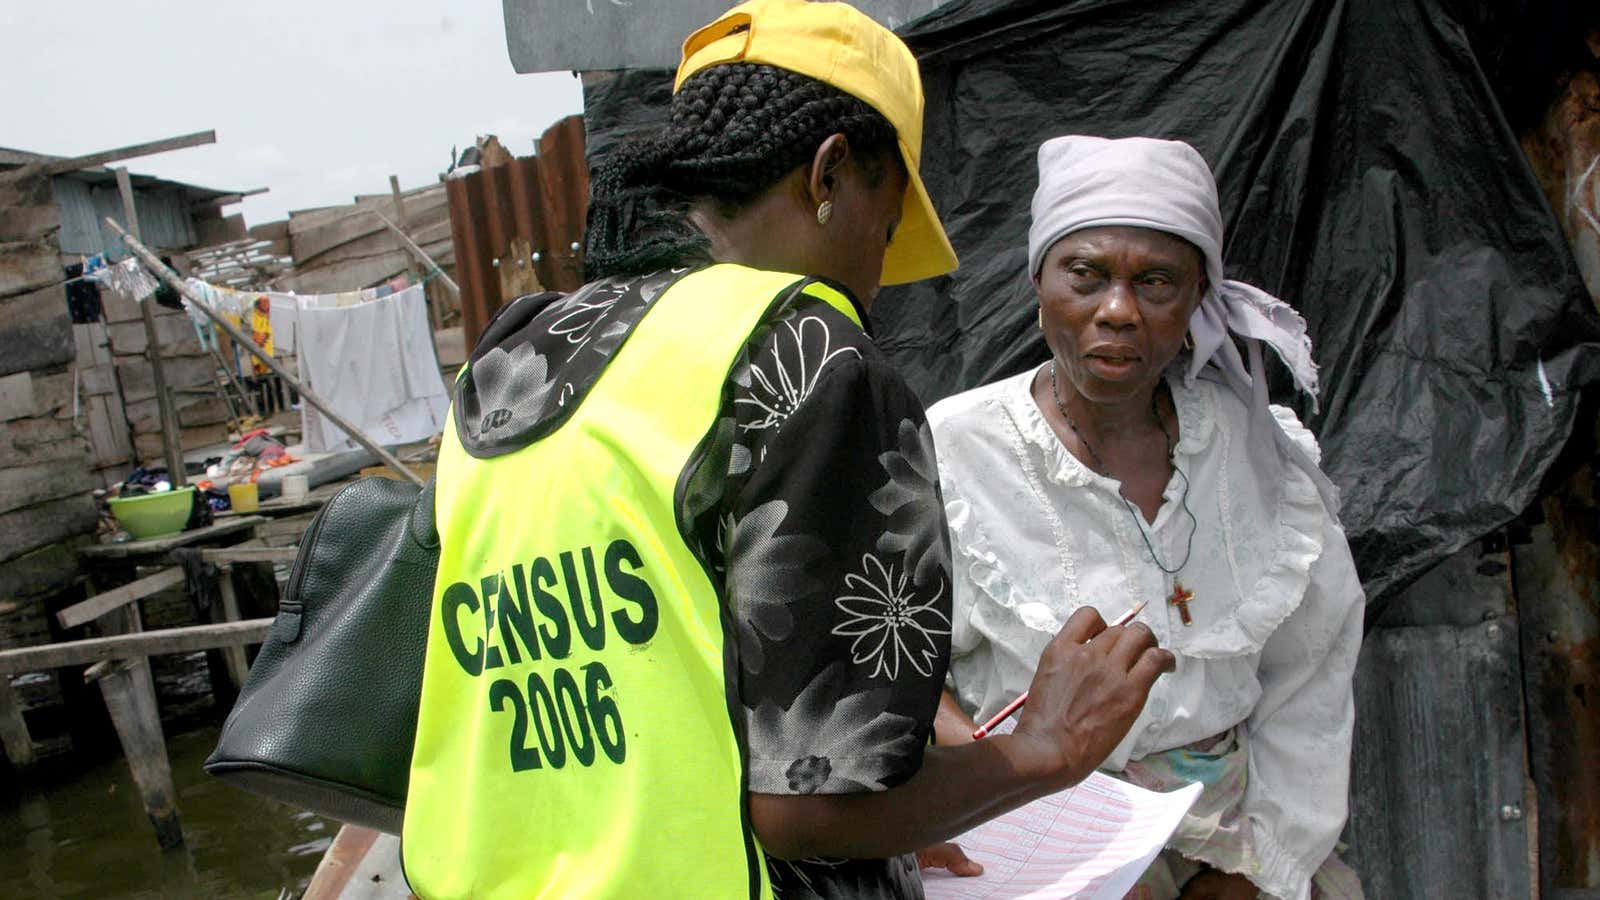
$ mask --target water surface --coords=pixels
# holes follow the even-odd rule
[[[167,744],[186,842],[183,848],[162,852],[144,813],[126,763],[119,754],[92,767],[68,783],[23,790],[20,799],[0,807],[0,891],[10,897],[49,898],[262,898],[299,897],[339,827],[337,823],[245,792],[204,774],[200,766],[217,741],[217,729],[212,727],[169,736]]]

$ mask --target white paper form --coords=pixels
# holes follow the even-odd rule
[[[1072,789],[1048,796],[990,821],[954,839],[971,859],[985,866],[982,877],[956,877],[943,870],[922,871],[927,900],[985,900],[989,898],[1089,898],[1093,900],[1121,900],[1155,858],[1201,792],[1203,786],[1197,783],[1167,794],[1153,792],[1096,772]]]

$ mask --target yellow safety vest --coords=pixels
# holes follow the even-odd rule
[[[684,276],[659,296],[563,425],[525,448],[492,459],[474,459],[462,448],[452,422],[446,426],[437,471],[436,511],[441,544],[403,836],[403,865],[411,888],[422,898],[772,897],[764,857],[748,822],[742,721],[724,644],[731,625],[718,588],[680,534],[675,502],[680,480],[719,416],[726,380],[744,345],[769,312],[800,291],[823,300],[861,324],[849,300],[826,284],[732,265],[718,265]]]

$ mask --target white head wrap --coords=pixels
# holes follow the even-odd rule
[[[1273,443],[1314,476],[1331,512],[1337,510],[1336,494],[1324,475],[1282,431],[1269,411],[1260,345],[1268,344],[1291,372],[1295,385],[1317,403],[1317,371],[1304,321],[1291,306],[1252,285],[1223,278],[1223,228],[1214,178],[1203,157],[1188,143],[1135,137],[1120,139],[1073,135],[1049,139],[1038,150],[1039,186],[1033,198],[1028,250],[1030,275],[1037,276],[1049,247],[1066,235],[1089,227],[1134,226],[1173,234],[1193,244],[1204,256],[1209,289],[1188,323],[1195,347],[1184,377],[1189,384],[1205,371],[1231,388],[1251,408],[1252,438],[1273,434],[1270,443],[1252,439],[1252,450],[1260,465],[1268,465]],[[1249,371],[1229,333],[1242,339],[1251,361]]]

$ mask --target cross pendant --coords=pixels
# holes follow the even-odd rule
[[[1175,580],[1172,594],[1167,598],[1167,602],[1178,607],[1181,620],[1183,625],[1188,626],[1192,625],[1192,619],[1187,605],[1194,599],[1194,593],[1184,588],[1180,581]]]

